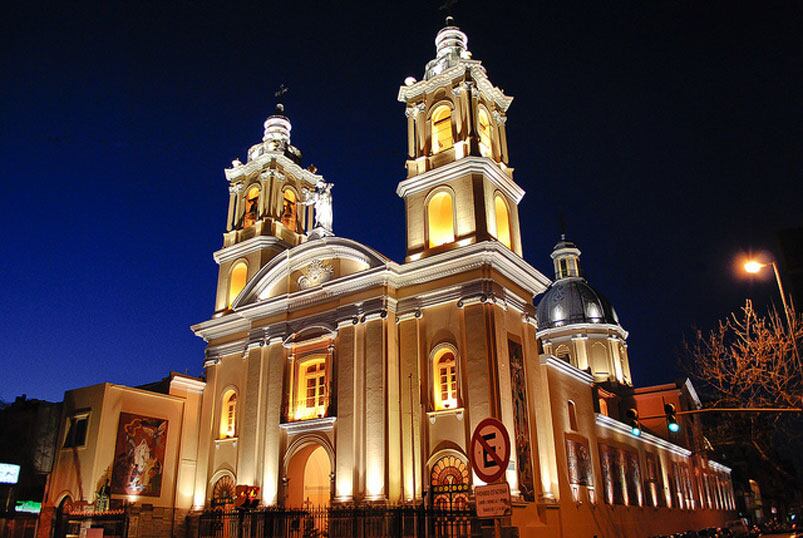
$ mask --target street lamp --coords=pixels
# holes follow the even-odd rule
[[[773,269],[779,291],[782,301],[783,308],[787,319],[788,326],[790,331],[792,330],[792,325],[790,309],[789,309],[780,274],[776,262],[773,260],[767,263],[752,259],[751,259],[746,261],[743,265],[744,270],[748,273],[753,274],[757,274],[764,268],[769,266]]]

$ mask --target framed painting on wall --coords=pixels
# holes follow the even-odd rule
[[[118,427],[112,474],[111,489],[113,494],[120,494],[159,497],[161,492],[167,436],[168,420],[155,418],[121,412]]]

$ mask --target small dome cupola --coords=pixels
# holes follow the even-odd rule
[[[544,329],[576,324],[602,324],[619,325],[618,316],[609,301],[582,277],[579,264],[580,250],[573,242],[567,240],[562,233],[561,239],[555,246],[551,255],[555,269],[555,280],[547,289],[537,306],[537,317],[540,330]]]
[[[456,25],[453,17],[449,16],[446,19],[446,26],[441,29],[436,36],[435,40],[436,50],[436,58],[427,63],[425,70],[425,80],[431,78],[456,65],[461,60],[467,60],[471,58],[471,54],[468,50],[468,39],[466,34],[459,29]]]
[[[292,127],[288,117],[284,116],[284,104],[277,103],[274,114],[268,117],[264,124],[264,131],[263,142],[274,142],[278,148],[280,146],[285,147],[290,144],[290,134]]]
[[[581,252],[573,242],[566,240],[565,234],[561,234],[561,239],[555,246],[551,255],[554,264],[555,274],[555,279],[558,280],[570,277],[581,277],[579,259]]]

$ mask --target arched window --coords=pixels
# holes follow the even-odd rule
[[[220,426],[220,438],[224,439],[236,437],[237,400],[237,393],[232,389],[225,391],[222,400]]]
[[[568,413],[569,423],[570,429],[574,431],[578,431],[576,409],[576,405],[574,401],[568,399]]]
[[[247,277],[248,269],[247,264],[243,261],[239,261],[232,267],[229,278],[229,282],[228,299],[227,303],[229,308],[231,308],[232,303],[243,289],[247,281]]]
[[[253,185],[247,192],[245,199],[245,210],[243,220],[243,226],[246,227],[252,226],[256,221],[258,217],[258,205],[260,192],[259,187]]]
[[[297,198],[295,192],[290,188],[284,190],[283,194],[281,220],[282,224],[294,231],[297,229]]]
[[[325,355],[312,355],[299,364],[297,374],[294,420],[301,420],[324,417],[327,411],[328,402],[327,385],[327,367]]]
[[[555,352],[555,356],[560,359],[566,362],[571,362],[571,354],[569,348],[565,344],[561,344],[556,348]]]
[[[428,243],[430,248],[453,242],[455,238],[453,202],[451,193],[445,191],[439,191],[429,201],[427,205],[428,239]]]
[[[452,112],[450,107],[446,105],[441,105],[432,113],[431,126],[432,152],[437,153],[453,147],[454,142],[453,138],[452,123],[451,116]]]
[[[480,152],[483,157],[492,157],[492,148],[491,125],[487,111],[483,108],[480,108],[478,115],[478,130],[480,145]]]
[[[434,390],[433,399],[435,410],[453,409],[458,407],[457,361],[454,353],[451,348],[443,347],[434,354],[433,361],[433,386]]]
[[[508,207],[501,195],[497,194],[494,198],[495,217],[496,227],[496,238],[503,244],[510,249],[512,249],[510,222]]]

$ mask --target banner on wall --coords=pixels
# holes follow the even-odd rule
[[[112,475],[111,488],[113,494],[120,494],[159,497],[161,492],[167,436],[168,420],[155,418],[121,412],[118,427]]]

